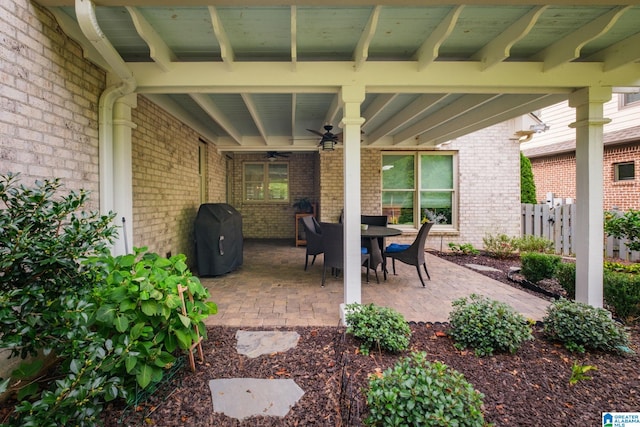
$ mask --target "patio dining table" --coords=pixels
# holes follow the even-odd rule
[[[368,225],[367,229],[361,229],[361,239],[363,240],[367,239],[369,244],[367,246],[370,250],[370,267],[375,270],[381,263],[383,274],[386,270],[386,259],[383,254],[385,246],[385,238],[388,237],[397,236],[402,234],[402,230],[390,227],[384,226]]]

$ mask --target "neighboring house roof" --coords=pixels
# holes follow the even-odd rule
[[[535,158],[553,156],[560,154],[575,152],[576,146],[576,139],[551,144],[522,150],[522,153],[528,158]],[[603,141],[604,146],[609,146],[635,142],[640,142],[640,126],[637,126],[604,134]]]

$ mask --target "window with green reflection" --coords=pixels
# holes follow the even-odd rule
[[[244,200],[249,201],[262,201],[285,202],[289,200],[288,167],[288,163],[260,162],[249,162],[244,164],[244,179],[243,183],[244,187]]]
[[[436,223],[435,228],[451,228],[455,226],[457,218],[455,152],[422,152],[382,153],[382,201],[383,213],[389,217],[389,223],[419,228],[421,223],[428,220]]]

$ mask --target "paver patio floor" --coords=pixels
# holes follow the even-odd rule
[[[221,276],[201,278],[202,283],[210,290],[212,300],[218,305],[218,314],[209,317],[206,324],[242,327],[314,326],[337,326],[340,321],[340,305],[344,299],[344,285],[341,275],[337,280],[328,274],[325,288],[321,287],[322,267],[322,255],[318,256],[314,265],[304,272],[305,247],[294,247],[292,240],[258,240],[246,239],[244,243],[244,262],[242,267],[235,271]],[[362,284],[362,303],[372,303],[393,308],[403,314],[407,321],[447,322],[452,300],[475,293],[507,303],[526,317],[535,320],[541,320],[550,302],[427,253],[427,264],[431,278],[426,287],[421,286],[415,267],[397,263],[397,277],[390,273],[384,282],[382,272],[378,271],[380,283],[376,283],[375,277],[371,273],[370,282],[366,284],[363,267]]]

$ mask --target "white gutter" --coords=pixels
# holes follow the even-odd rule
[[[129,226],[123,230],[116,245],[122,247],[122,240],[132,242],[132,234],[131,201],[125,205],[129,204],[129,209],[124,206],[117,206],[115,194],[117,187],[115,183],[117,178],[114,172],[114,125],[113,114],[115,102],[120,98],[134,92],[137,86],[134,77],[124,61],[106,37],[100,28],[95,13],[95,6],[91,0],[75,0],[75,10],[79,26],[87,39],[104,59],[109,66],[110,70],[120,81],[107,87],[101,95],[99,102],[99,151],[100,211],[104,214],[113,211],[117,213],[116,224],[124,223],[125,219]]]

